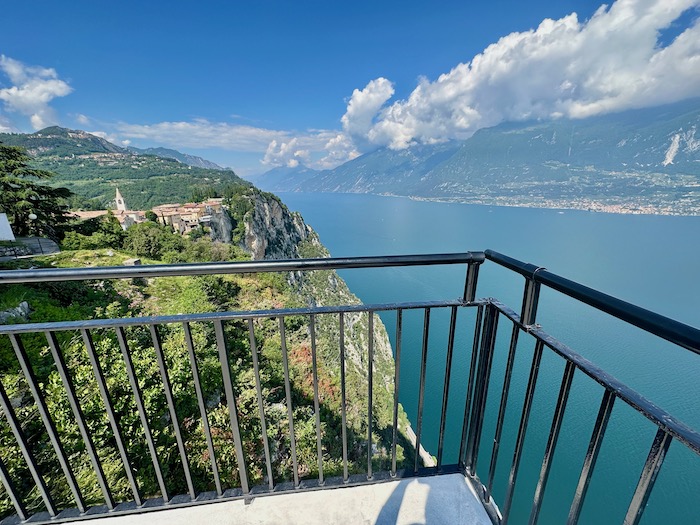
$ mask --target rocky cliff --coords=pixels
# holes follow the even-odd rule
[[[254,259],[324,258],[331,256],[313,229],[305,223],[301,215],[291,211],[274,195],[254,190],[249,193],[250,205],[244,216],[237,218],[245,223],[245,234],[240,245],[252,254]],[[344,314],[345,351],[348,392],[348,410],[357,417],[366,404],[368,368],[369,322],[368,313]],[[374,353],[373,364],[374,384],[373,401],[376,423],[380,431],[392,425],[393,407],[394,361],[391,345],[385,328],[379,316],[374,315],[372,336]],[[349,289],[341,277],[334,271],[288,272],[287,281],[304,306],[333,306],[362,304]],[[339,352],[340,325],[338,315],[319,315],[316,320],[319,358],[329,373],[340,384]],[[402,435],[407,425],[407,421],[402,411],[400,428]]]

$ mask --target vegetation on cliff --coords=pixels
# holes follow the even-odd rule
[[[5,286],[0,289],[0,307],[11,307],[25,300],[31,307],[30,322],[115,318],[209,312],[258,310],[359,303],[335,272],[181,277]],[[243,225],[240,246],[183,238],[154,223],[137,224],[120,237],[110,217],[94,230],[67,236],[67,243],[102,245],[111,247],[67,251],[32,261],[56,267],[123,264],[126,259],[138,254],[144,263],[231,260],[253,256],[314,257],[328,256],[315,233],[273,196],[248,188],[231,196],[232,222]],[[193,384],[193,376],[183,324],[173,323],[157,325],[196,492],[214,490],[211,463]],[[167,489],[171,495],[188,492],[157,361],[152,334],[144,326],[124,329],[130,354],[142,394]],[[253,322],[266,425],[275,482],[294,479],[279,321],[275,318],[259,318]],[[92,336],[139,487],[145,496],[157,496],[160,491],[126,371],[125,362],[114,330],[95,330]],[[286,316],[284,324],[292,392],[293,418],[299,477],[318,477],[310,323],[309,316]],[[117,501],[132,499],[81,334],[75,330],[56,333],[109,484]],[[28,334],[21,336],[51,414],[63,437],[63,443],[81,489],[90,505],[103,503],[102,495],[43,334]],[[265,483],[267,475],[248,322],[239,320],[224,323],[247,469],[252,484]],[[339,325],[337,315],[317,315],[315,325],[324,476],[342,475],[341,403]],[[240,483],[213,323],[201,321],[190,326],[214,443],[216,463],[224,486],[235,487]],[[58,507],[75,506],[8,338],[0,338],[0,375]],[[367,462],[367,363],[368,316],[356,314],[345,318],[348,455],[350,472],[364,472]],[[390,466],[393,386],[393,359],[385,330],[377,316],[374,320],[373,469],[388,470]],[[29,507],[41,510],[42,504],[8,427],[0,428],[0,455]],[[412,461],[413,451],[401,433],[397,459]],[[13,512],[9,499],[5,495],[0,501],[2,516]],[[400,411],[400,428],[406,428],[406,416]]]

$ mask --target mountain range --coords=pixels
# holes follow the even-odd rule
[[[665,213],[700,214],[700,98],[673,104],[582,119],[565,119],[508,123],[480,130],[467,140],[430,145],[419,145],[403,150],[380,149],[356,158],[334,169],[315,173],[287,170],[284,176],[276,169],[254,178],[256,185],[269,191],[340,192],[387,194],[423,198],[479,203],[605,209],[612,211],[645,211]]]
[[[241,179],[233,172],[201,158],[162,148],[140,150],[136,148],[122,148],[102,138],[80,130],[72,130],[54,126],[29,134],[0,134],[0,143],[24,147],[32,158],[33,166],[53,172],[57,175],[50,180],[51,184],[69,187],[78,197],[70,204],[74,207],[93,207],[102,208],[111,206],[118,186],[130,208],[144,210],[159,204],[190,201],[197,195],[206,197],[218,192],[231,185],[250,184]]]
[[[178,161],[186,165],[208,169],[221,170],[226,170],[227,168],[222,167],[211,161],[204,159],[201,157],[182,153],[176,150],[161,147],[153,148],[147,148],[143,149],[130,146],[126,148],[131,152],[141,155],[151,155],[164,158],[170,158]]]
[[[263,191],[279,191],[368,193],[483,204],[591,209],[609,211],[700,215],[700,98],[673,104],[587,118],[507,123],[479,130],[467,140],[418,145],[402,150],[380,149],[364,154],[331,170],[318,171],[302,165],[276,168],[260,175],[246,177]],[[90,133],[53,126],[30,134],[0,134],[0,142],[27,148],[35,166],[59,174],[52,183],[66,186],[82,197],[109,204],[117,184],[131,207],[145,209],[161,203],[191,200],[194,194],[212,194],[231,184],[249,184],[232,172],[204,159],[164,148],[123,148]]]

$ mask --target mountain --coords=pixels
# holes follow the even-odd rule
[[[364,155],[303,182],[295,189],[303,191],[375,193],[489,204],[597,209],[616,211],[700,214],[700,98],[659,107],[633,110],[591,118],[509,123],[479,130],[467,141],[434,145],[421,145],[398,151],[382,149]]]
[[[290,167],[284,166],[274,168],[262,174],[244,176],[244,178],[252,183],[262,190],[274,192],[280,192],[291,191],[297,188],[306,181],[314,177],[321,172],[300,164],[297,167]]]
[[[20,146],[26,149],[31,156],[60,156],[81,155],[95,153],[114,153],[127,154],[127,150],[115,145],[104,139],[81,130],[72,130],[56,126],[51,126],[31,134],[13,133],[0,133],[0,142],[13,146]]]
[[[221,170],[226,170],[226,169],[213,162],[207,160],[200,157],[182,153],[176,150],[161,147],[153,148],[147,148],[143,149],[129,146],[127,149],[132,152],[141,155],[150,155],[165,158],[169,158],[174,159],[184,164],[191,166],[208,169]]]
[[[130,208],[144,210],[159,204],[191,201],[195,192],[206,196],[232,185],[250,185],[231,170],[213,169],[189,165],[171,157],[139,153],[120,147],[87,132],[56,127],[51,127],[29,134],[0,134],[0,143],[24,147],[33,158],[32,163],[34,167],[47,170],[57,175],[49,181],[54,185],[67,187],[84,200],[96,199],[98,207],[109,207],[114,198],[115,190],[118,186]]]
[[[457,141],[435,145],[421,145],[402,150],[381,149],[349,161],[333,170],[322,172],[317,176],[302,183],[299,189],[303,191],[323,191],[361,193],[396,193],[398,184],[401,186],[400,191],[410,194],[420,187],[423,175],[455,154],[460,145]]]

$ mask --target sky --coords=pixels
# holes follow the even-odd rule
[[[400,150],[417,144],[467,138],[479,129],[507,121],[562,118],[577,118],[672,102],[700,95],[700,0],[618,0],[606,5],[587,0],[393,1],[189,1],[117,2],[34,0],[4,4],[0,37],[0,131],[31,132],[54,124],[89,131],[123,146],[172,148],[207,158],[243,175],[264,172],[276,166],[330,168],[383,146]]]

